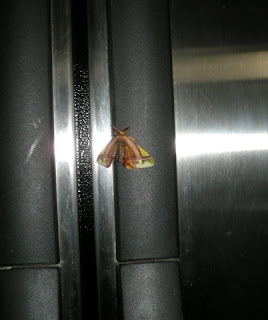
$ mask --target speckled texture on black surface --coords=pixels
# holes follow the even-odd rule
[[[131,171],[118,164],[115,165],[115,182],[117,202],[116,218],[117,228],[117,256],[119,261],[125,261],[135,259],[176,257],[178,253],[177,196],[176,191],[175,146],[173,95],[169,24],[169,13],[168,2],[151,0],[125,1],[109,1],[109,38],[111,73],[110,75],[114,125],[120,129],[131,128],[128,134],[136,138],[140,145],[155,159],[155,167]]]
[[[78,208],[79,221],[80,243],[81,275],[83,319],[87,319],[91,317],[97,318],[96,272],[95,257],[94,222],[93,200],[92,179],[91,145],[90,128],[89,97],[88,57],[87,38],[87,13],[85,0],[73,1],[73,8],[72,12],[73,20],[73,58],[74,68],[73,72],[74,80],[75,127],[76,133],[76,150],[77,172]]]

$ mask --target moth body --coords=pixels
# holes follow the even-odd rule
[[[122,164],[124,163],[125,153],[125,149],[124,144],[120,143],[117,144],[118,150],[118,161],[121,165]]]
[[[116,135],[112,139],[102,151],[98,156],[97,161],[99,164],[108,168],[111,164],[117,152],[118,152],[118,162],[124,165],[127,169],[132,169],[145,168],[150,167],[154,165],[154,161],[152,157],[143,149],[137,144],[135,139],[126,135],[126,131],[130,130],[128,128],[122,131],[118,130],[117,128],[113,127],[117,132],[113,133]]]

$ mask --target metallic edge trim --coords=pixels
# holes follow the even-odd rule
[[[56,181],[57,203],[60,256],[61,276],[61,291],[62,315],[64,320],[71,319],[81,319],[80,267],[79,246],[78,212],[77,203],[76,157],[75,148],[74,108],[73,93],[72,56],[71,21],[71,5],[69,0],[51,0],[51,23],[52,45],[52,74],[53,96],[54,134],[54,145],[55,159]]]
[[[174,16],[173,4],[173,0],[169,0],[169,20],[170,38],[171,52],[172,72],[173,94],[174,114],[175,134],[175,138],[174,145],[175,143],[176,163],[176,170],[177,190],[177,200],[180,193],[178,188],[180,179],[179,160],[177,146],[176,142],[178,141],[179,133],[179,114],[178,110],[180,109],[178,98],[177,100],[178,94],[178,88],[176,76],[176,70],[174,65],[175,63],[176,52],[174,48],[177,44],[176,39],[174,35],[174,28],[173,26],[175,17]],[[180,290],[181,294],[180,298],[180,312],[178,316],[180,320],[184,320],[184,317],[182,301],[182,282],[180,270],[180,247],[179,245],[178,268],[179,266]],[[180,246],[180,221],[179,217],[180,211],[178,199],[177,201],[178,211],[178,240]]]
[[[104,320],[104,319],[111,320],[116,319],[117,310],[116,265],[116,239],[115,222],[113,166],[107,169],[97,164],[96,159],[98,154],[111,138],[111,118],[110,95],[109,76],[108,53],[107,19],[106,12],[107,9],[105,0],[88,0],[88,17],[89,27],[88,31],[89,41],[89,68],[91,120],[92,144],[93,193],[94,199],[95,231],[97,275],[99,319]]]

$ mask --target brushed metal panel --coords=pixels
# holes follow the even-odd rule
[[[76,154],[75,149],[74,108],[73,95],[72,53],[71,24],[71,4],[69,0],[52,0],[51,5],[51,24],[52,46],[52,71],[53,101],[55,162],[57,203],[60,254],[62,305],[62,319],[81,319],[80,267],[78,217],[77,200]]]
[[[93,184],[94,208],[95,232],[96,259],[97,275],[98,299],[99,319],[116,319],[117,294],[116,291],[116,243],[115,228],[114,205],[114,194],[113,165],[108,169],[97,164],[96,160],[99,153],[111,138],[111,121],[108,55],[106,3],[107,2],[103,0],[88,0],[89,42],[89,69],[90,91],[91,130],[92,138],[92,162]]]
[[[267,268],[268,264],[268,169],[268,101],[267,52],[264,41],[267,25],[263,29],[264,14],[259,10],[257,14],[255,9],[252,16],[255,26],[249,18],[250,6],[240,7],[228,4],[228,11],[223,12],[223,2],[187,3],[183,1],[172,1],[171,6],[172,45],[176,133],[176,141],[181,270],[184,314],[186,319],[266,319],[268,315],[265,298],[268,284]],[[234,19],[240,12],[241,20]],[[243,30],[251,30],[246,35]]]

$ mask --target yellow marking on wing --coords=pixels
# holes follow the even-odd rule
[[[136,164],[136,168],[146,168],[150,167],[154,165],[154,161],[153,158],[149,158],[151,159],[143,160],[138,160]]]
[[[137,145],[140,151],[142,156],[146,157],[150,155],[142,148],[138,145]]]
[[[108,167],[109,165],[109,161],[108,160],[104,158],[99,156],[97,159],[97,163],[105,167]]]
[[[142,148],[138,145],[137,145],[142,157],[146,158],[148,159],[136,159],[133,155],[133,153],[131,156],[131,150],[127,145],[126,147],[127,155],[125,159],[125,167],[128,169],[135,169],[148,168],[154,165],[154,161],[152,157]]]

